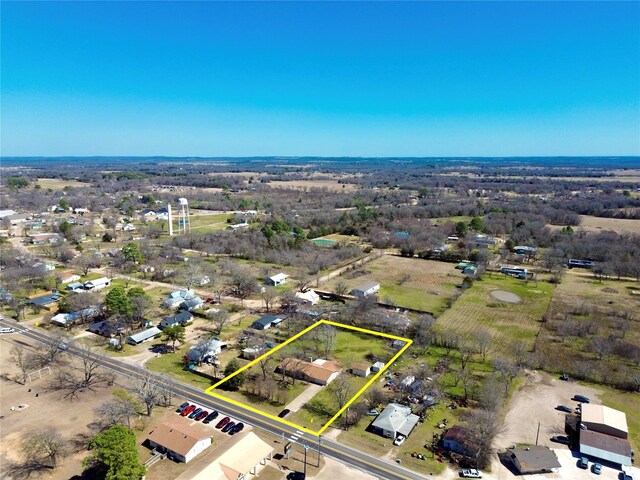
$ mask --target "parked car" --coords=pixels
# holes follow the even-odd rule
[[[587,458],[585,457],[581,457],[578,461],[577,466],[580,468],[584,469],[588,469],[588,467],[589,463]]]
[[[375,409],[371,409],[367,411],[367,415],[370,416],[375,416],[379,415],[379,411]]]
[[[218,414],[219,413],[215,410],[214,409],[203,421],[203,423],[207,424],[209,423],[216,418],[217,418]]]
[[[15,332],[15,329],[10,327],[2,327],[4,328],[0,328],[0,333],[6,334],[7,333],[11,333]]]
[[[283,409],[278,415],[279,418],[283,418],[287,416],[290,412],[290,410],[288,409]]]
[[[407,438],[403,435],[398,435],[394,441],[393,444],[397,446],[399,446],[403,444],[406,439]]]
[[[551,437],[551,441],[562,444],[569,445],[570,443],[570,438],[567,436],[557,435]]]
[[[189,402],[185,402],[179,406],[176,410],[177,413],[179,413],[183,411],[188,405],[189,407]]]
[[[559,405],[555,407],[556,409],[556,410],[564,412],[571,413],[573,412],[573,409],[571,407],[563,405]]]
[[[305,474],[302,472],[291,472],[286,476],[287,480],[305,480]]]
[[[459,476],[465,478],[482,478],[482,475],[480,471],[476,469],[464,469],[459,472]]]
[[[198,407],[193,412],[188,415],[188,418],[193,419],[203,410],[202,408]]]
[[[567,374],[563,374],[560,376],[560,380],[567,381],[571,380],[570,379],[568,375]]]
[[[242,422],[238,422],[229,433],[232,435],[240,432],[244,429],[244,425]]]
[[[223,433],[227,433],[235,427],[235,422],[231,421],[230,421],[222,428],[222,431]]]
[[[576,394],[575,396],[574,394],[573,400],[576,401],[583,403],[590,403],[590,399],[588,397],[581,395]]]
[[[197,421],[200,421],[207,417],[209,413],[208,411],[204,410],[202,411],[193,418]]]
[[[194,405],[190,405],[184,409],[180,414],[185,417],[191,414],[196,408],[196,406]]]
[[[625,472],[620,472],[619,475],[619,480],[633,480],[632,476],[628,474]]]
[[[224,417],[216,424],[216,428],[222,428],[228,424],[231,420],[229,417]]]
[[[602,465],[598,463],[594,463],[591,469],[592,473],[599,475],[601,474],[602,469]]]

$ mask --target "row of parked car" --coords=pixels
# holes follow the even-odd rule
[[[196,421],[203,421],[204,424],[208,424],[219,416],[219,412],[214,410],[210,413],[204,409],[188,402],[183,402],[176,410],[181,416],[190,418]],[[224,417],[214,426],[220,430],[231,435],[238,433],[244,429],[244,424],[241,422],[234,422],[228,417]]]

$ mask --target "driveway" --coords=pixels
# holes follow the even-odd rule
[[[319,392],[323,387],[319,385],[311,384],[299,395],[284,408],[288,409],[293,412],[297,412],[299,410]]]

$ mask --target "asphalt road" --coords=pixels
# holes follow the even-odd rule
[[[204,407],[210,411],[214,409],[229,416],[234,417],[245,423],[282,437],[284,442],[290,441],[303,445],[307,445],[311,452],[319,449],[321,454],[329,456],[339,461],[367,472],[384,480],[419,480],[427,477],[408,470],[397,464],[389,463],[334,441],[321,438],[311,434],[300,431],[290,426],[211,396],[196,388],[177,381],[172,381],[177,396]],[[90,353],[101,366],[121,375],[134,379],[150,375],[159,379],[159,375],[146,369],[134,366],[112,358],[94,353]],[[9,320],[0,320],[0,326],[5,327],[12,327],[17,331],[11,335],[22,335],[39,343],[49,344],[54,340],[47,333],[26,327]],[[72,344],[68,345],[67,353],[73,355],[87,354]]]

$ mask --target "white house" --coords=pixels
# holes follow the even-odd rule
[[[123,231],[129,232],[127,231],[132,231],[136,230],[136,228],[133,224],[127,223],[125,226],[124,224]]]
[[[351,373],[357,376],[366,377],[371,373],[371,367],[369,364],[360,362],[358,363],[353,363],[351,367]]]
[[[301,303],[306,303],[311,305],[315,305],[320,301],[320,297],[317,293],[312,290],[309,290],[303,293],[301,292],[296,292],[295,297],[301,301]]]
[[[85,282],[84,287],[86,290],[91,290],[98,291],[111,285],[111,281],[108,277],[102,277],[97,279]]]
[[[181,305],[184,301],[195,297],[195,293],[191,290],[176,290],[169,294],[167,298],[163,302],[163,306],[167,308],[176,308]]]
[[[284,284],[289,276],[286,274],[282,273],[278,273],[278,274],[272,276],[268,278],[266,282],[268,285],[277,286]]]
[[[380,284],[376,282],[370,281],[369,282],[365,282],[352,290],[350,293],[355,296],[359,298],[363,298],[372,295],[374,295],[379,292],[380,288]]]
[[[80,280],[81,276],[73,272],[65,272],[59,275],[59,276],[61,283],[65,283],[64,284],[68,283],[77,282]]]
[[[147,440],[150,447],[167,454],[169,458],[176,460],[180,462],[187,463],[211,445],[211,441],[212,431],[201,424],[195,423],[191,423],[187,420],[179,416],[170,418],[150,431]]]
[[[153,327],[139,333],[132,335],[127,338],[127,343],[134,345],[139,345],[139,344],[152,339],[163,332],[157,327]]]

